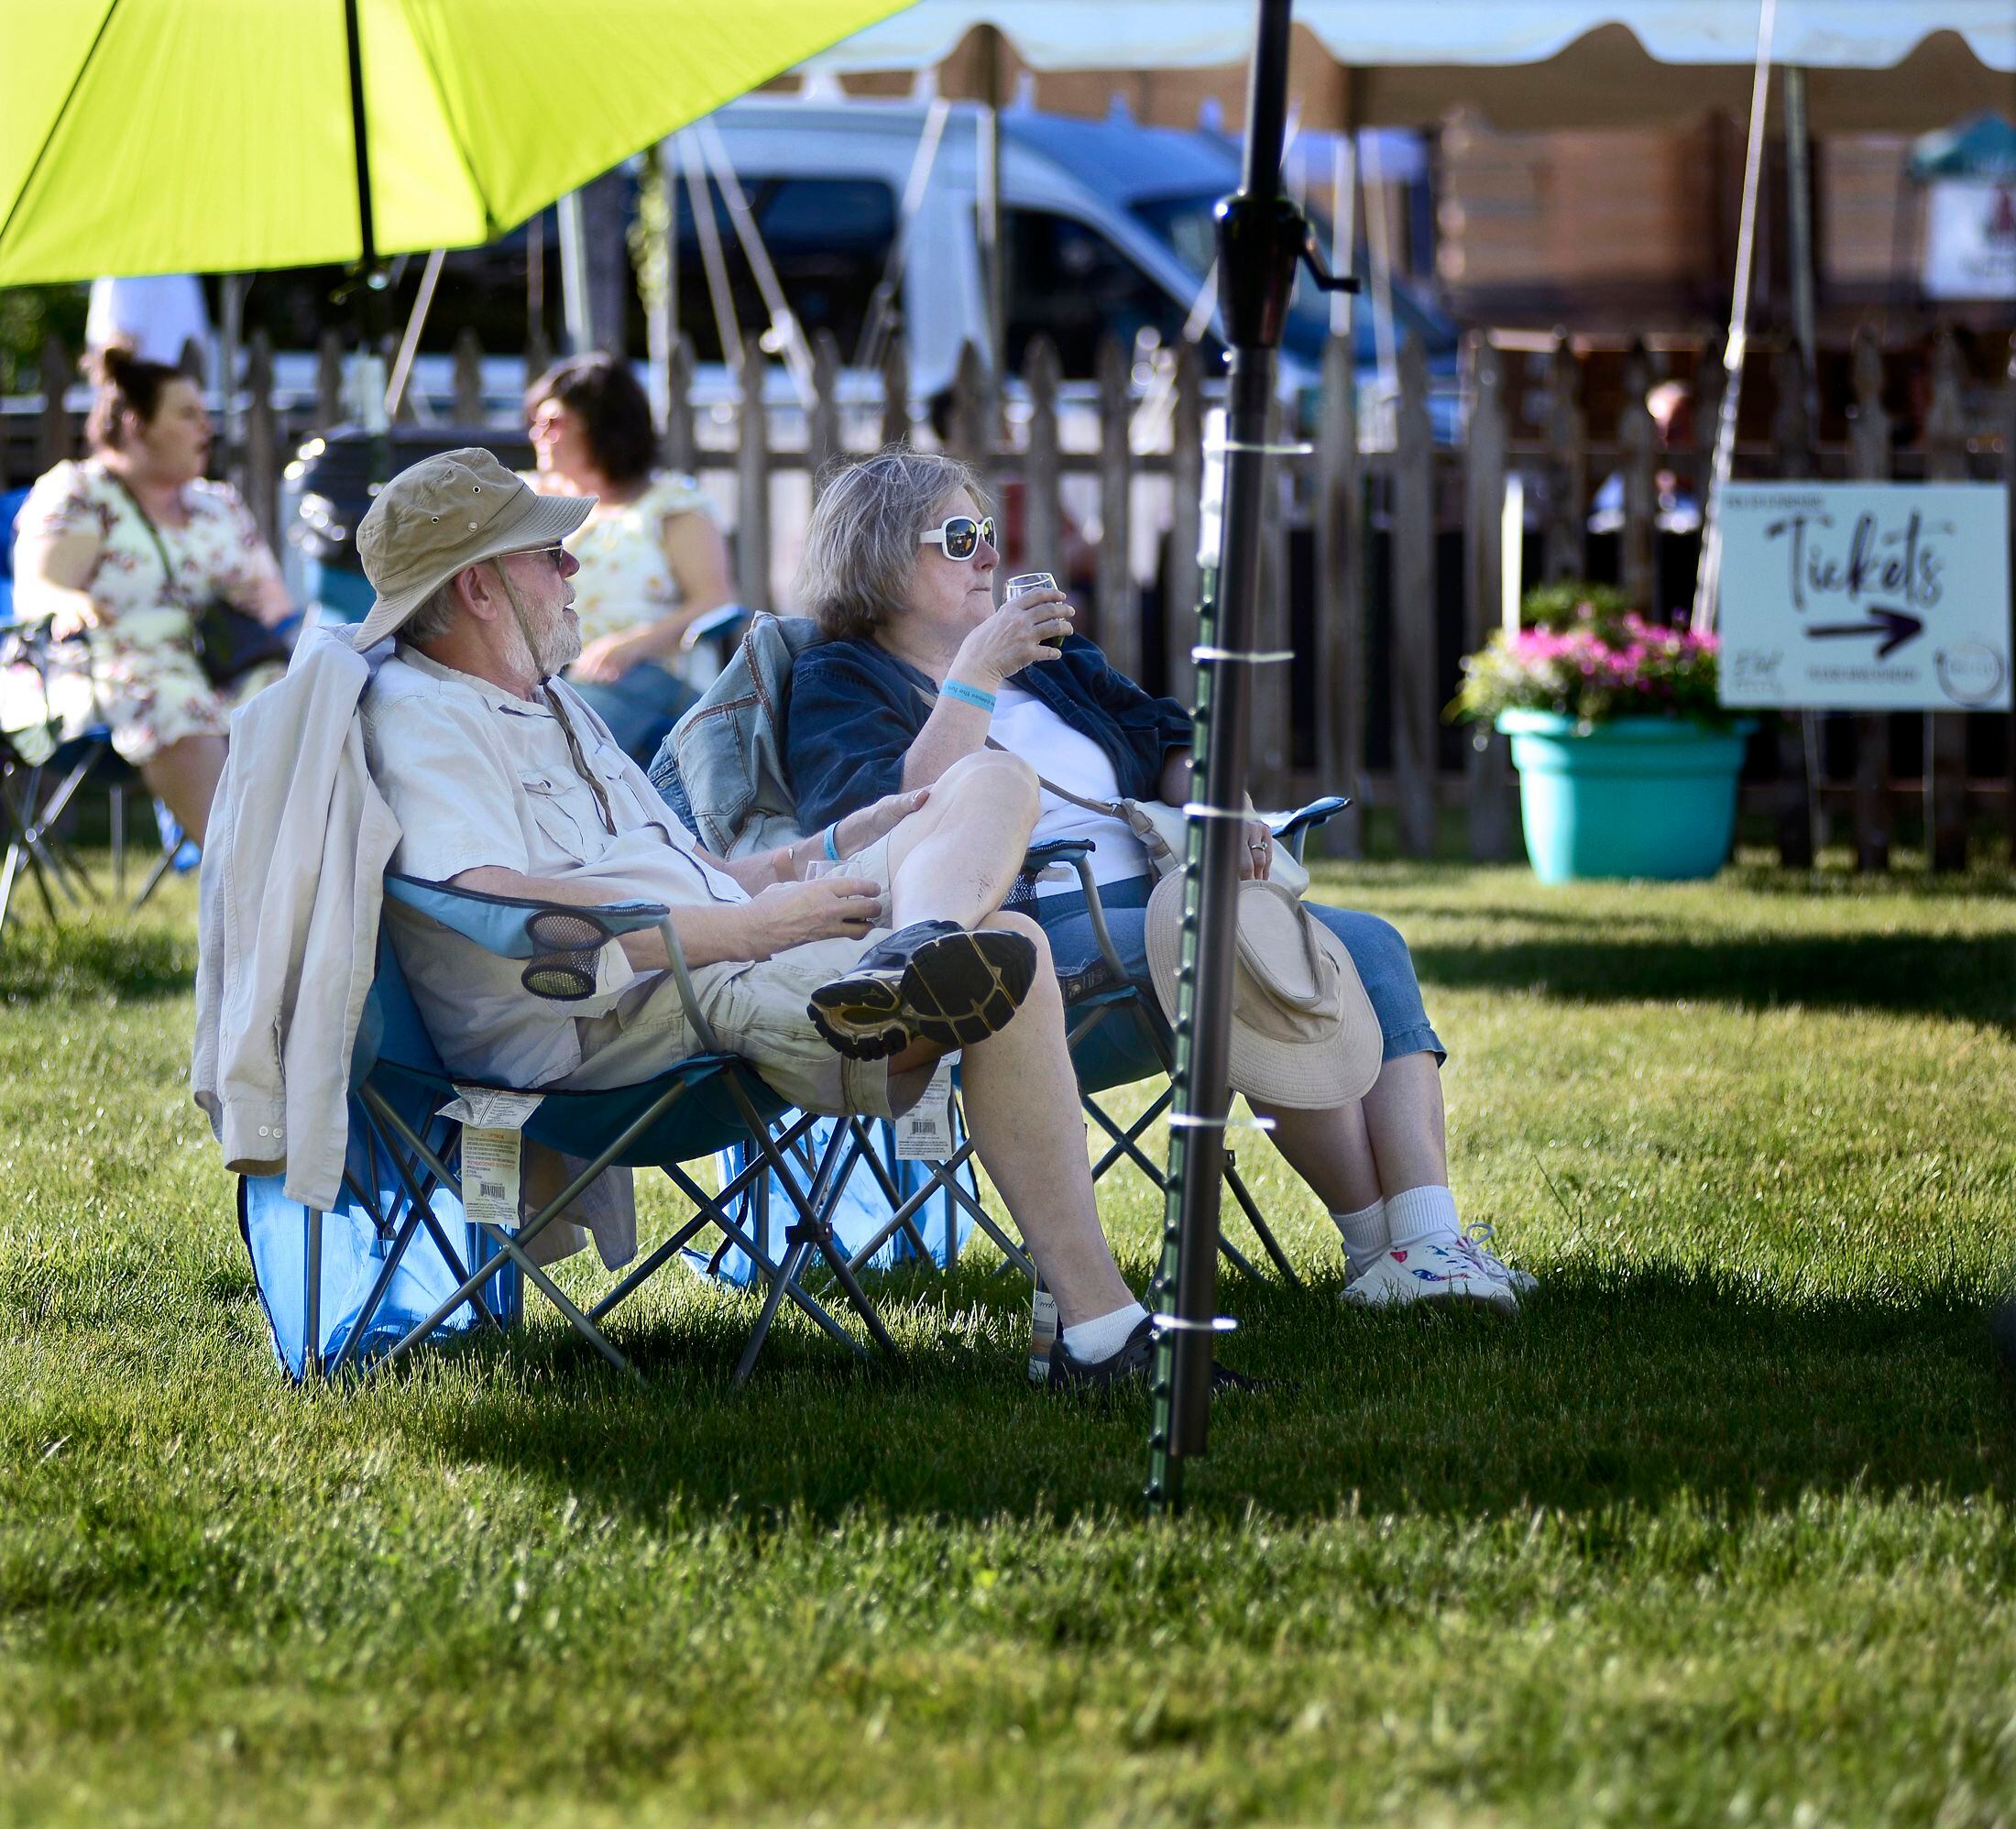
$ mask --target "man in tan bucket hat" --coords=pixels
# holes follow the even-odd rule
[[[401,829],[393,871],[483,893],[579,905],[641,900],[665,904],[707,1022],[782,1096],[806,1111],[893,1116],[915,1102],[941,1053],[961,1047],[964,1109],[981,1155],[1056,1296],[1072,1351],[1057,1356],[1068,1382],[1102,1383],[1145,1368],[1149,1321],[1118,1274],[1098,1223],[1054,968],[1035,923],[1001,909],[1036,814],[1036,784],[1027,766],[1003,754],[976,755],[926,790],[895,794],[789,847],[726,860],[705,851],[584,701],[555,675],[580,652],[570,583],[577,565],[562,543],[594,507],[593,498],[542,498],[485,452],[467,448],[422,460],[386,486],[358,527],[357,548],[378,597],[352,640],[361,652],[392,641],[361,703],[367,763]],[[579,1001],[556,1004],[524,989],[519,962],[501,960],[400,904],[390,904],[393,939],[428,1029],[453,1073],[526,1088],[604,1089],[643,1080],[703,1046],[688,1023],[661,934],[641,932],[600,951],[595,986]]]

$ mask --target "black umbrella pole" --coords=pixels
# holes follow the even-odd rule
[[[360,358],[357,403],[361,421],[370,435],[370,483],[382,484],[391,479],[392,470],[390,438],[381,401],[369,399],[375,373],[369,361],[382,359],[385,334],[384,293],[387,276],[380,270],[376,241],[358,0],[345,0],[346,72],[352,134],[353,170],[358,218],[359,258],[350,287],[356,314]]]
[[[1152,1507],[1174,1511],[1182,1504],[1182,1460],[1206,1451],[1214,1339],[1221,1180],[1230,1097],[1228,1062],[1237,901],[1250,733],[1254,656],[1276,355],[1306,232],[1299,215],[1279,191],[1290,0],[1263,0],[1249,89],[1248,134],[1242,191],[1217,207],[1221,290],[1231,351],[1221,546],[1200,617],[1196,753],[1177,1021],[1177,1060],[1164,1248],[1153,1298],[1159,1315],[1147,1495]]]

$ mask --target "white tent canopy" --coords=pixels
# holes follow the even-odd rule
[[[1391,0],[1298,0],[1292,81],[1307,126],[1430,125],[1455,106],[1475,107],[1502,128],[1641,125],[1715,109],[1747,114],[1759,27],[1759,0],[1439,0],[1401,5]],[[1239,121],[1253,26],[1252,0],[918,0],[918,4],[825,52],[805,68],[858,82],[937,69],[946,93],[1004,99],[1024,70],[1034,78],[1040,104],[1087,112],[1101,83],[1126,97],[1141,117],[1190,126],[1205,98],[1216,97],[1231,125]],[[1922,130],[1983,109],[2016,115],[2016,10],[2008,0],[1779,0],[1773,60],[1807,69],[1814,131]]]

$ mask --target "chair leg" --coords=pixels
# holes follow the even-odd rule
[[[663,1171],[695,1206],[697,1219],[686,1234],[708,1222],[721,1229],[724,1243],[715,1257],[715,1264],[731,1248],[740,1248],[749,1258],[767,1285],[778,1275],[778,1266],[766,1249],[724,1210],[723,1203],[733,1198],[733,1190],[760,1175],[755,1189],[759,1194],[768,1188],[767,1164],[758,1154],[723,1193],[710,1199],[677,1164],[662,1165]],[[816,1324],[855,1357],[867,1357],[865,1350],[817,1299],[794,1280],[786,1287],[785,1294]],[[590,1314],[597,1320],[641,1280],[636,1272]]]
[[[780,1277],[768,1294],[758,1333],[765,1335],[786,1287],[800,1281],[808,1247],[815,1243],[879,1347],[893,1358],[899,1355],[893,1341],[834,1240],[827,1209],[841,1183],[840,1169],[852,1134],[847,1125],[836,1127],[825,1149],[810,1189],[802,1193],[792,1177],[775,1140],[761,1123],[739,1079],[731,1072],[729,1084],[764,1156],[774,1171],[776,1182],[798,1213],[797,1222],[786,1230],[788,1276]],[[752,1367],[761,1342],[759,1338],[744,1354],[742,1367]],[[739,1367],[738,1384],[747,1373]]]
[[[635,1368],[524,1250],[520,1239],[502,1228],[477,1221],[480,1231],[562,1314],[573,1329],[615,1368],[637,1378]],[[444,1185],[460,1192],[460,1183],[433,1149],[368,1083],[359,1092],[367,1110]],[[429,1336],[446,1316],[472,1298],[494,1272],[488,1263],[472,1274],[430,1315],[411,1331],[387,1353],[380,1364],[389,1365]],[[527,1241],[578,1195],[580,1188],[600,1172],[599,1165],[586,1171],[523,1230]],[[677,1099],[678,1090],[638,1117],[608,1153],[613,1156]]]
[[[108,789],[108,810],[114,875],[115,900],[124,901],[126,889],[126,791],[123,785],[115,784]]]
[[[86,897],[94,901],[102,899],[80,863],[68,854],[65,845],[53,829],[85,781],[98,758],[95,752],[72,768],[34,819],[27,836],[31,849],[36,850],[74,904],[81,905]]]
[[[6,779],[0,779],[0,814],[15,835],[9,846],[0,885],[0,924],[4,922],[19,872],[24,867],[34,882],[47,915],[53,926],[60,925],[48,880],[48,869],[52,868],[38,833],[33,812],[34,783],[40,771],[32,771],[26,798],[17,796],[12,788],[10,770]]]
[[[331,1380],[339,1379],[358,1359],[362,1342],[411,1241],[420,1230],[420,1214],[416,1211],[399,1231],[364,1301],[342,1349],[327,1374]]]
[[[13,888],[19,870],[22,849],[17,840],[8,845],[4,862],[0,864],[0,930],[3,930],[11,903]]]
[[[38,866],[22,838],[16,835],[8,845],[4,862],[0,867],[0,927],[4,927],[6,917],[10,910],[14,890],[24,867],[32,874],[38,874]],[[49,904],[45,885],[40,892],[46,907]]]
[[[908,1229],[915,1238],[913,1217],[937,1190],[947,1193],[949,1202],[964,1210],[1002,1252],[1006,1265],[1033,1276],[1034,1265],[1024,1247],[1013,1241],[972,1193],[959,1182],[957,1173],[973,1152],[970,1138],[945,1162],[935,1166],[929,1183],[901,1203],[894,1213],[849,1260],[857,1270],[899,1230]]]
[[[157,859],[143,884],[129,906],[129,913],[137,913],[145,906],[173,864],[174,851],[164,849]]]
[[[858,1280],[844,1254],[839,1250],[829,1224],[822,1219],[813,1227],[814,1237],[822,1255],[878,1346],[893,1359],[900,1359],[900,1352],[875,1307]]]
[[[505,1331],[502,1321],[491,1313],[480,1294],[482,1278],[472,1277],[442,1228],[433,1210],[427,1189],[414,1174],[411,1163],[387,1141],[386,1155],[399,1178],[416,1218],[424,1226],[454,1276],[473,1286],[467,1299],[481,1321],[488,1321],[501,1333]]]
[[[1261,1244],[1290,1287],[1303,1287],[1302,1282],[1260,1213],[1256,1204],[1240,1175],[1233,1154],[1229,1149],[1224,1153],[1222,1167],[1224,1179]]]
[[[310,1208],[306,1212],[305,1272],[305,1333],[302,1364],[302,1382],[322,1373],[321,1337],[321,1297],[323,1213]]]
[[[1236,1171],[1235,1158],[1228,1148],[1223,1156],[1223,1176],[1262,1246],[1290,1287],[1301,1287],[1301,1281],[1262,1217],[1256,1204]],[[1151,1117],[1173,1101],[1174,1055],[1169,1038],[1151,1023],[1139,1002],[1132,1006],[1146,1036],[1172,1079],[1172,1084],[1150,1109]],[[1123,1135],[1089,1097],[1084,1102],[1116,1140],[1116,1148],[1123,1148],[1145,1167],[1145,1160],[1133,1141],[1139,1129]],[[1230,1243],[1221,1228],[1219,1243],[1222,1254],[1253,1280],[1265,1280],[1265,1276],[1248,1257]],[[1150,1170],[1151,1178],[1166,1193],[1168,1180],[1159,1170]]]
[[[50,871],[46,865],[37,844],[31,838],[23,840],[30,873],[48,918],[52,926],[60,926],[60,921],[49,885]]]
[[[733,1386],[738,1389],[746,1385],[771,1329],[788,1286],[795,1283],[810,1249],[809,1241],[789,1244],[776,1276],[770,1283],[759,1320],[739,1361],[731,1381]]]
[[[784,1293],[803,1313],[841,1347],[858,1360],[870,1357],[868,1350],[848,1331],[825,1306],[805,1289],[800,1281],[793,1280],[784,1286]],[[758,1256],[748,1235],[729,1221],[729,1236],[757,1264],[767,1282],[780,1275],[780,1267],[768,1258]]]

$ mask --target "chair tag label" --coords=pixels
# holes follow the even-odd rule
[[[910,1111],[893,1121],[896,1156],[901,1160],[946,1161],[953,1153],[950,1099],[953,1067],[959,1057],[956,1051],[941,1057],[921,1098]]]
[[[461,1170],[464,1210],[468,1221],[515,1232],[520,1221],[521,1127],[542,1100],[542,1095],[512,1093],[457,1085],[457,1096],[437,1114],[462,1123]]]
[[[465,1124],[462,1133],[462,1179],[465,1213],[470,1222],[490,1224],[514,1232],[520,1224],[521,1172],[520,1153],[521,1134],[520,1130]]]

